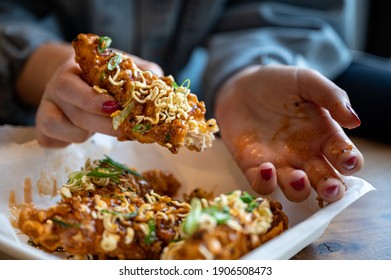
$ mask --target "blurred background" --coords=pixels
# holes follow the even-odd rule
[[[374,1],[364,0],[359,0],[356,2],[363,2],[363,7],[368,6],[368,14],[366,32],[367,37],[362,44],[364,51],[380,56],[388,58],[391,58],[391,2],[387,0],[378,0]]]

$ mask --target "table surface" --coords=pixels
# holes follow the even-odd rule
[[[365,159],[365,164],[363,169],[356,175],[372,184],[377,190],[368,193],[355,202],[334,218],[320,238],[295,255],[292,259],[297,260],[339,259],[346,260],[364,259],[391,260],[391,146],[384,145],[361,139],[354,139],[354,142],[364,155]],[[13,259],[12,257],[0,252],[0,259]]]

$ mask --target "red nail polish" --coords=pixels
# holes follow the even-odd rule
[[[346,104],[346,107],[349,112],[355,117],[359,125],[360,123],[361,125],[361,120],[359,118],[357,114],[351,106],[350,104]]]
[[[265,169],[261,169],[260,172],[261,176],[265,181],[269,181],[271,179],[272,175],[272,168],[267,168]]]
[[[357,161],[357,160],[356,156],[353,156],[348,159],[348,160],[343,163],[343,167],[348,170],[351,170],[355,168]]]
[[[116,111],[120,109],[120,104],[116,101],[107,101],[103,103],[101,108],[102,112],[110,114],[115,112]]]
[[[333,185],[335,186],[330,186],[325,189],[323,193],[324,196],[329,197],[334,197],[338,194],[339,188],[337,185]]]
[[[296,181],[290,183],[291,187],[297,191],[301,191],[305,186],[305,182],[304,177]]]

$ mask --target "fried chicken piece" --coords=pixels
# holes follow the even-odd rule
[[[51,253],[61,252],[62,256],[77,259],[237,259],[288,229],[288,219],[282,210],[282,204],[269,198],[255,197],[244,191],[238,190],[216,196],[212,192],[201,189],[197,189],[185,196],[185,202],[172,198],[180,188],[180,184],[171,172],[152,170],[140,173],[107,157],[93,161],[87,160],[83,168],[68,175],[68,181],[60,188],[61,199],[57,204],[45,210],[38,209],[31,203],[23,204],[18,219],[18,228],[30,238],[32,244]],[[186,199],[191,200],[189,205]]]
[[[282,210],[282,204],[269,198],[256,198],[251,196],[247,193],[238,190],[226,195],[221,195],[206,204],[206,200],[192,200],[192,210],[188,215],[182,225],[186,235],[182,241],[170,243],[164,250],[162,255],[162,259],[223,259],[227,260],[232,259],[238,259],[264,243],[285,231],[288,227],[288,218]]]
[[[190,210],[190,205],[173,199],[163,194],[166,188],[171,195],[177,190],[180,185],[171,174],[154,170],[146,173],[146,178],[132,170],[112,165],[113,161],[108,158],[106,160],[94,163],[88,162],[83,170],[71,173],[69,177],[69,182],[61,188],[62,199],[58,204],[46,210],[40,210],[29,204],[24,205],[19,215],[18,224],[19,229],[28,236],[35,245],[49,252],[63,252],[77,259],[159,259],[163,249],[173,240],[178,239],[181,221]],[[164,187],[160,195],[154,191],[159,181]]]
[[[178,85],[171,76],[159,77],[148,71],[143,71],[137,67],[130,56],[108,48],[111,42],[111,38],[98,36],[94,34],[79,34],[72,44],[75,51],[75,61],[79,64],[82,71],[82,78],[98,92],[112,95],[121,105],[121,109],[112,114],[114,129],[120,129],[127,138],[118,140],[136,140],[142,143],[157,143],[167,148],[173,153],[178,153],[179,149],[184,146],[190,150],[201,151],[211,146],[214,139],[214,133],[219,132],[215,119],[205,120],[206,111],[204,102],[198,100],[196,95],[189,92],[190,81],[186,80],[182,85]]]

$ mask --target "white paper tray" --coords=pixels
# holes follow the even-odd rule
[[[215,194],[240,188],[253,193],[243,175],[221,141],[216,140],[212,148],[202,153],[192,152],[183,149],[176,155],[171,154],[168,150],[153,144],[142,144],[134,142],[118,142],[112,137],[97,134],[84,144],[73,144],[64,149],[42,149],[35,140],[21,144],[16,144],[11,141],[4,141],[0,147],[0,251],[18,259],[55,259],[56,257],[27,245],[27,238],[16,229],[12,227],[10,222],[9,199],[11,190],[15,192],[17,203],[23,202],[23,188],[25,178],[31,178],[34,187],[39,180],[57,181],[58,187],[67,180],[67,172],[79,170],[87,158],[100,159],[106,154],[118,161],[142,171],[156,168],[173,172],[182,185],[181,192],[188,192],[194,188],[200,187],[213,189]],[[288,259],[321,236],[332,219],[352,203],[369,191],[375,189],[367,182],[357,177],[347,177],[346,181],[349,188],[343,199],[320,209],[314,195],[304,203],[291,203],[278,191],[272,196],[283,204],[284,210],[290,219],[290,228],[286,232],[247,254],[243,259]],[[35,187],[33,193],[33,201],[39,207],[45,208],[55,203],[56,199],[50,196],[40,195]],[[48,189],[46,193],[51,193],[52,189]]]

